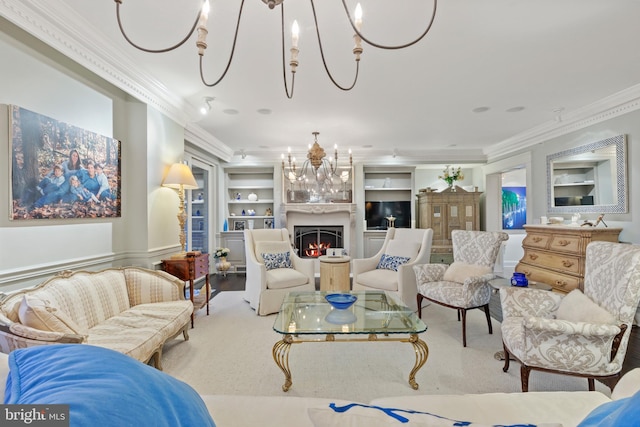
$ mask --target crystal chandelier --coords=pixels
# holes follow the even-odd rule
[[[281,154],[283,178],[290,184],[288,201],[321,202],[328,202],[336,200],[351,201],[351,191],[346,187],[353,175],[353,163],[351,150],[349,148],[349,165],[338,166],[338,147],[334,144],[334,156],[327,158],[326,152],[319,144],[317,139],[319,132],[311,132],[314,136],[314,143],[309,145],[306,158],[299,167],[296,163],[296,159],[292,155],[289,146],[285,164],[285,154]]]
[[[220,83],[226,75],[233,59],[241,19],[245,0],[241,0],[232,46],[227,65],[217,80],[210,82],[205,77],[203,67],[203,58],[207,45],[206,40],[208,32],[207,25],[209,17],[210,7],[209,0],[204,1],[194,22],[184,38],[172,46],[160,49],[148,49],[137,44],[126,34],[121,21],[120,10],[123,0],[114,0],[116,4],[116,16],[120,31],[127,42],[135,48],[148,53],[165,53],[179,48],[197,31],[196,45],[199,57],[199,67],[201,80],[206,87],[213,87]],[[437,7],[437,0],[433,0],[433,8],[431,16],[423,33],[413,40],[403,44],[390,46],[379,44],[368,39],[361,33],[362,19],[362,9],[359,2],[356,7],[353,20],[346,4],[346,0],[342,0],[346,15],[355,33],[353,37],[356,45],[352,48],[356,63],[354,79],[350,85],[341,85],[334,79],[326,63],[319,29],[314,0],[309,0],[311,5],[321,58],[326,72],[332,83],[341,90],[348,91],[354,87],[358,78],[360,57],[363,52],[362,41],[376,48],[394,50],[409,47],[421,40],[430,30],[435,18]],[[286,74],[285,55],[284,0],[262,0],[271,10],[280,5],[281,13],[282,65],[285,93],[289,99],[293,98],[296,71],[298,64],[298,55],[299,27],[295,19],[292,26],[290,55],[291,91],[289,87]]]

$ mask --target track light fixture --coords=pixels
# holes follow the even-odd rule
[[[211,102],[215,99],[212,97],[207,97],[209,96],[205,97],[204,96],[203,101],[204,103],[200,109],[200,113],[203,115],[206,115],[211,109]]]
[[[231,51],[226,67],[218,79],[212,82],[207,81],[204,74],[203,65],[204,53],[207,47],[206,39],[208,34],[207,23],[209,18],[210,6],[209,0],[205,0],[193,24],[185,37],[175,45],[160,49],[148,49],[133,42],[126,33],[122,25],[120,14],[120,6],[124,0],[114,0],[116,4],[116,16],[120,31],[127,42],[137,49],[150,53],[162,53],[174,50],[181,46],[197,31],[197,37],[196,46],[198,50],[200,75],[204,85],[210,87],[215,86],[223,80],[230,67],[234,54],[244,4],[244,0],[240,2],[239,11]],[[363,52],[362,41],[373,47],[391,50],[402,49],[410,46],[418,42],[429,32],[435,19],[437,7],[437,0],[433,0],[433,8],[431,16],[423,33],[415,39],[407,43],[389,46],[376,43],[366,38],[361,32],[362,22],[362,9],[359,2],[355,9],[355,15],[353,20],[346,4],[346,0],[342,1],[346,15],[355,33],[353,37],[356,45],[352,48],[356,63],[354,81],[349,85],[341,85],[334,79],[326,63],[319,29],[314,0],[309,0],[313,15],[316,35],[317,35],[321,58],[326,72],[332,83],[341,90],[348,91],[354,87],[358,78],[360,57]],[[290,54],[291,92],[289,89],[286,72],[285,57],[284,0],[262,0],[271,10],[280,5],[281,13],[282,65],[285,94],[290,99],[294,96],[295,75],[298,64],[298,55],[299,27],[295,19],[292,26]]]

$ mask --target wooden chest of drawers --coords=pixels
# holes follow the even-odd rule
[[[617,242],[621,228],[593,228],[556,225],[524,225],[527,235],[523,241],[524,255],[514,270],[525,274],[530,281],[542,282],[551,285],[555,291],[567,293],[574,289],[583,287],[585,268],[585,254],[587,245],[592,241],[606,241]]]

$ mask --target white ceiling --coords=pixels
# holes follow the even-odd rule
[[[294,97],[289,101],[284,91],[280,37],[280,7],[271,10],[260,0],[245,0],[235,56],[225,80],[211,89],[200,82],[195,36],[178,50],[163,54],[142,53],[129,46],[118,31],[114,0],[22,0],[4,0],[4,16],[120,87],[160,109],[206,139],[211,135],[238,155],[243,149],[249,160],[277,160],[288,146],[302,152],[313,139],[311,132],[320,131],[319,141],[326,149],[334,144],[354,150],[354,157],[378,163],[410,163],[477,162],[539,142],[601,112],[639,98],[640,76],[640,0],[448,0],[439,2],[435,21],[429,34],[418,44],[400,51],[380,50],[364,44],[358,83],[349,93],[333,87],[322,66],[309,1],[285,0],[285,32],[295,17],[301,26],[299,62]],[[181,39],[195,20],[201,0],[166,1],[150,0],[123,0],[121,17],[131,39],[157,49]],[[432,0],[362,0],[364,35],[383,44],[402,43],[420,34],[431,16]],[[350,85],[354,70],[352,34],[340,0],[315,0],[327,64],[340,84]],[[209,21],[208,46],[204,58],[206,79],[216,80],[226,64],[240,1],[214,0]],[[215,97],[210,114],[203,118],[197,112],[204,96]],[[476,107],[490,107],[483,113],[472,112]],[[287,65],[290,39],[285,36]],[[347,0],[351,12],[357,1]],[[525,107],[521,112],[508,112],[515,107]],[[260,114],[260,109],[269,109],[272,114]],[[560,107],[562,122],[556,119]]]

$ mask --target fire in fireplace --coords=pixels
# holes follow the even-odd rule
[[[298,255],[303,258],[316,258],[322,255],[325,255],[328,248],[335,248],[343,247],[343,226],[294,226],[294,244],[298,251]]]

